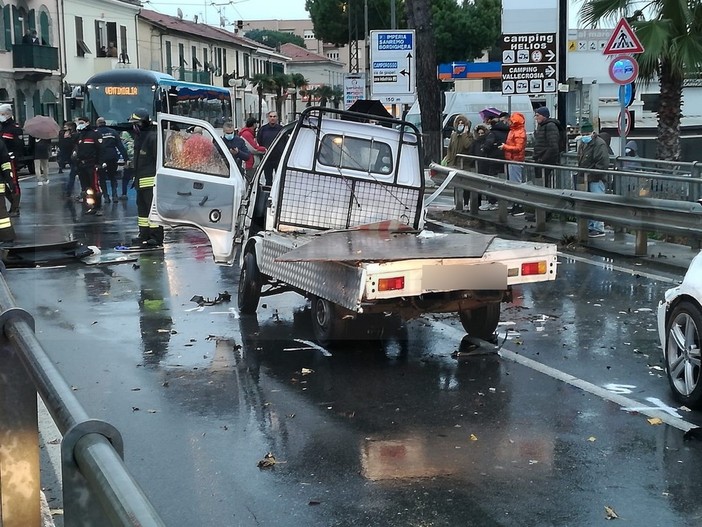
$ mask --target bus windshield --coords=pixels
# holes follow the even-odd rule
[[[131,70],[117,70],[97,74],[87,81],[83,108],[86,116],[93,122],[99,117],[103,117],[109,126],[120,128],[129,127],[129,118],[137,108],[145,108],[154,119],[157,112],[164,112],[206,120],[216,127],[221,127],[223,123],[232,117],[231,93],[226,88],[180,81],[169,75],[151,71],[133,69]]]

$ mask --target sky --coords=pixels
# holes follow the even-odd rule
[[[208,23],[212,25],[219,25],[220,11],[226,20],[226,29],[232,29],[236,20],[289,19],[299,19],[310,18],[305,8],[305,0],[142,0],[145,8],[175,16],[179,7],[186,19],[193,20],[194,15],[198,15],[199,21]],[[570,0],[570,28],[577,28],[577,12],[582,4],[582,0]],[[548,2],[554,2],[557,0],[544,0]]]
[[[144,8],[175,16],[179,7],[182,11],[186,19],[193,20],[193,15],[198,15],[199,21],[218,26],[220,17],[219,11],[226,19],[228,24],[233,24],[236,20],[287,19],[299,19],[310,18],[305,8],[305,0],[147,0],[142,0]],[[232,28],[226,25],[227,30]]]

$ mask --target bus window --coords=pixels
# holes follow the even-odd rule
[[[126,125],[133,111],[139,108],[146,108],[150,113],[154,107],[154,91],[151,86],[136,85],[130,86],[101,86],[89,85],[86,97],[87,110],[86,115],[90,117],[93,124],[98,117],[104,117],[108,126]]]

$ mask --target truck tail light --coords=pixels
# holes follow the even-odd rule
[[[405,281],[404,276],[398,276],[400,277],[382,278],[378,280],[378,291],[386,291],[399,290],[404,289]]]
[[[522,276],[547,274],[547,262],[543,260],[541,261],[523,263],[521,266],[521,274]]]

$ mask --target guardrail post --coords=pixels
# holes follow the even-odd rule
[[[635,256],[644,256],[648,254],[648,235],[647,231],[637,230],[635,232],[635,246],[634,250],[635,252]]]
[[[40,503],[40,473],[37,412],[37,394],[33,384],[16,351],[10,345],[4,333],[5,323],[12,317],[20,317],[34,322],[26,311],[16,308],[11,308],[0,314],[0,328],[2,332],[0,339],[0,385],[3,389],[0,405],[0,526],[5,527],[37,527],[41,526]]]
[[[459,211],[463,211],[464,207],[464,190],[458,187],[454,187],[453,192],[454,190],[454,206],[455,210]]]

